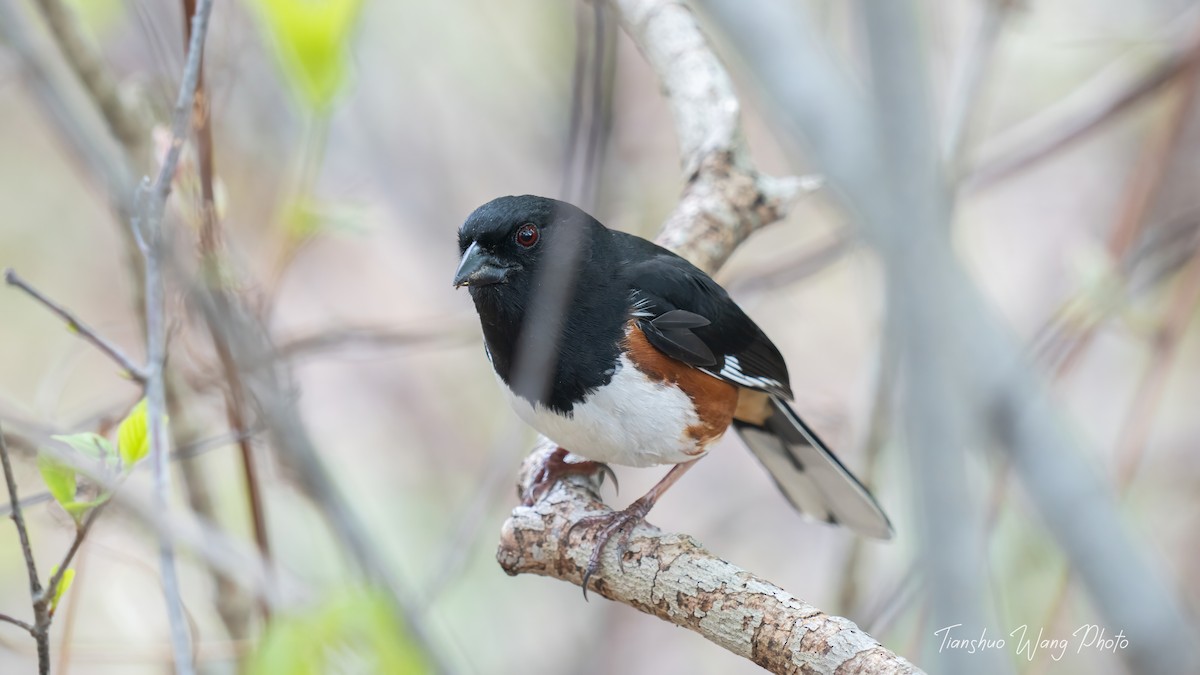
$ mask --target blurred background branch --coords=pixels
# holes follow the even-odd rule
[[[937,582],[929,584],[936,625],[984,625],[980,523],[967,481],[964,462],[967,447],[982,448],[988,435],[1002,444],[1049,527],[1083,579],[1094,602],[1112,626],[1119,624],[1140,637],[1125,655],[1139,672],[1184,672],[1195,667],[1200,656],[1188,636],[1195,632],[1190,619],[1151,562],[1152,550],[1136,543],[1123,524],[1111,492],[1079,455],[1074,442],[1027,373],[1016,346],[962,270],[950,248],[944,185],[932,140],[912,5],[908,3],[865,4],[862,14],[871,45],[874,91],[872,106],[829,58],[803,10],[762,3],[754,11],[711,0],[704,3],[721,23],[779,111],[781,126],[809,148],[881,257],[888,286],[890,333],[901,349],[914,488],[919,497],[927,570]],[[952,671],[1003,672],[1006,664],[952,652],[940,655]]]

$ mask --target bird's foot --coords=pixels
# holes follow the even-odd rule
[[[588,528],[599,525],[594,538],[594,546],[583,575],[582,582],[583,595],[586,601],[589,580],[599,569],[603,551],[614,534],[621,534],[616,542],[618,564],[621,571],[624,572],[624,558],[633,531],[637,524],[643,521],[654,504],[654,500],[648,495],[635,501],[625,509],[604,514],[584,517],[572,525],[566,533],[564,540],[568,540],[573,532],[580,527]]]
[[[559,447],[548,455],[536,472],[529,484],[522,492],[521,501],[524,506],[531,506],[541,500],[560,479],[572,475],[589,475],[600,473],[611,480],[615,488],[620,489],[614,471],[606,464],[592,461],[566,462],[567,449]]]

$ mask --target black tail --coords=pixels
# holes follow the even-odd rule
[[[785,496],[802,514],[833,524],[843,525],[864,536],[885,539],[891,538],[893,530],[889,520],[868,490],[856,479],[815,434],[785,402],[776,396],[771,396],[772,413],[761,426],[739,421],[733,422],[739,435],[767,469]]]

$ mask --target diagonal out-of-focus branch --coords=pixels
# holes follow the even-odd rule
[[[776,673],[915,673],[920,671],[843,618],[828,615],[775,586],[710,554],[688,536],[664,533],[645,523],[634,529],[623,572],[613,550],[606,551],[592,585],[599,594],[694,631],[717,644]],[[686,183],[681,200],[664,225],[658,241],[709,272],[714,271],[753,230],[783,217],[794,198],[811,185],[798,178],[774,178],[758,173],[751,165],[739,122],[739,104],[729,78],[689,9],[676,0],[613,0],[620,22],[657,74],[675,119]],[[518,507],[504,524],[497,559],[508,574],[535,573],[578,584],[595,542],[586,536],[565,541],[564,535],[583,517],[607,509],[595,495],[597,484],[584,482],[561,483],[533,507]],[[521,493],[554,446],[545,442],[522,465]]]
[[[1085,86],[1086,91],[1023,124],[989,144],[994,148],[965,178],[964,187],[969,190],[981,190],[997,185],[1080,141],[1089,134],[1150,98],[1184,73],[1195,59],[1195,43],[1181,45],[1144,73],[1132,76],[1122,74],[1123,80],[1116,86],[1107,83],[1112,78],[1108,71],[1097,77],[1099,84]],[[1094,95],[1090,90],[1102,87],[1104,91]]]
[[[227,350],[241,375],[240,384],[245,388],[246,402],[265,428],[279,463],[295,478],[307,497],[317,505],[328,520],[330,528],[371,582],[387,593],[394,613],[403,620],[410,637],[420,645],[436,673],[451,672],[436,645],[428,635],[407,589],[401,588],[393,568],[380,551],[375,534],[366,527],[336,483],[308,432],[293,394],[291,374],[285,361],[279,358],[265,328],[243,303],[220,287],[184,279],[190,286],[189,300],[192,308],[203,316],[220,348]],[[174,265],[175,271],[182,272],[181,265]]]
[[[1130,637],[1130,648],[1120,655],[1139,673],[1196,672],[1200,664],[1193,623],[1162,573],[1152,551],[1130,532],[1110,490],[1090,465],[1026,367],[1017,344],[959,262],[947,235],[949,218],[928,139],[928,118],[920,114],[923,91],[914,2],[863,3],[862,12],[872,48],[875,102],[871,102],[831,57],[804,9],[784,3],[752,3],[704,0],[779,112],[783,129],[797,141],[806,143],[835,191],[859,223],[884,264],[893,333],[902,347],[902,371],[907,373],[905,407],[913,450],[931,459],[920,440],[933,440],[944,447],[943,459],[965,452],[945,443],[956,436],[995,441],[1005,453],[1048,527],[1083,581],[1100,616]],[[950,497],[944,463],[930,473],[913,463],[927,537],[942,546],[924,558],[936,564],[941,556],[962,554],[963,543],[940,538],[933,506],[949,513],[973,508],[973,500],[936,503],[931,487]],[[945,667],[950,672],[1004,672],[1011,664],[962,661],[956,655],[940,654],[960,667]],[[951,435],[948,423],[967,425],[967,433]],[[946,579],[937,575],[934,592],[944,591]]]
[[[11,269],[6,269],[4,276],[5,283],[19,288],[66,322],[69,329],[78,334],[120,365],[127,376],[143,385],[147,378],[146,370],[135,363],[118,347],[99,334],[68,310],[32,286]]]
[[[149,118],[145,111],[121,96],[118,83],[96,47],[88,38],[73,11],[63,0],[37,0],[37,5],[66,61],[96,105],[112,133],[135,161],[142,163],[148,161],[150,155]]]

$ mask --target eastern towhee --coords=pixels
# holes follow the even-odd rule
[[[622,531],[622,551],[635,524],[643,519],[660,496],[732,425],[773,477],[781,491],[799,511],[818,520],[847,526],[861,535],[887,539],[893,534],[891,524],[872,496],[786,403],[792,397],[785,361],[771,341],[711,277],[674,253],[636,236],[609,229],[578,208],[562,201],[528,195],[497,198],[474,211],[459,230],[460,261],[453,284],[468,287],[482,324],[486,352],[519,417],[560,446],[539,474],[538,486],[525,497],[531,503],[563,473],[598,470],[596,462],[641,467],[665,464],[675,465],[655,487],[624,510],[586,520],[603,521],[583,583],[584,592],[610,536]],[[590,462],[565,462],[566,449]]]

